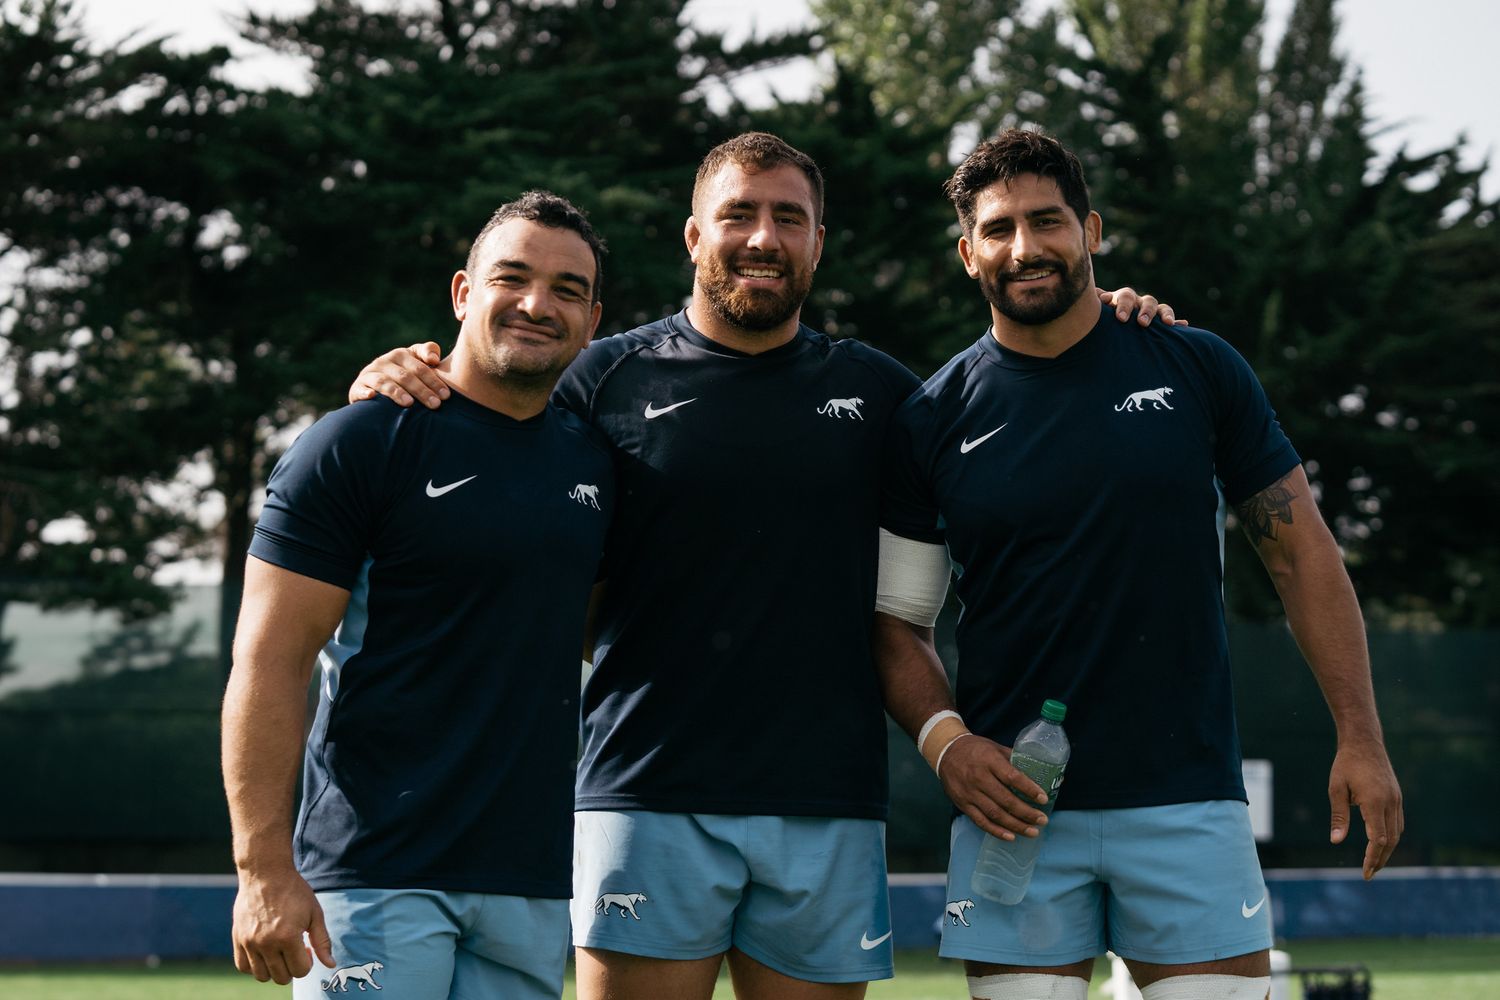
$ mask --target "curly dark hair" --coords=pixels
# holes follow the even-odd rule
[[[478,264],[478,252],[485,239],[492,230],[512,219],[521,219],[537,223],[548,228],[569,230],[577,233],[589,247],[594,258],[595,272],[591,290],[592,302],[597,303],[600,299],[603,270],[603,258],[607,251],[605,243],[589,222],[585,213],[566,199],[545,190],[531,190],[500,206],[493,214],[472,242],[464,268],[472,275]]]
[[[964,233],[972,236],[975,220],[974,205],[979,193],[998,182],[1008,182],[1021,175],[1033,174],[1052,179],[1056,182],[1065,202],[1083,224],[1091,211],[1089,193],[1082,166],[1076,155],[1064,147],[1057,139],[1042,132],[1013,128],[983,142],[967,156],[943,186],[943,191],[954,205]]]
[[[700,163],[695,179],[693,194],[693,204],[696,208],[701,189],[728,162],[753,172],[770,170],[785,164],[796,166],[806,175],[812,189],[814,200],[814,225],[821,225],[824,207],[824,179],[818,166],[812,158],[774,135],[764,132],[747,132],[725,141],[708,152]]]

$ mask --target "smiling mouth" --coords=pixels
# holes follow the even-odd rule
[[[780,279],[783,275],[782,268],[760,265],[752,266],[742,266],[735,268],[735,273],[739,276],[752,279]]]
[[[1007,281],[1013,283],[1024,283],[1038,281],[1055,275],[1058,271],[1053,268],[1040,268],[1008,273],[1006,277]]]

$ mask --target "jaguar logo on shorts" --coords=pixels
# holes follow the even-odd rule
[[[593,909],[598,914],[608,914],[611,907],[617,907],[620,918],[632,917],[639,921],[641,919],[637,913],[635,908],[638,904],[649,901],[645,893],[605,893],[597,899]]]
[[[953,926],[962,925],[966,927],[971,926],[965,916],[967,910],[971,909],[977,904],[971,899],[959,899],[961,900],[949,901],[946,906],[945,918],[949,920]]]
[[[365,964],[345,967],[334,971],[328,980],[320,980],[319,985],[322,991],[332,993],[342,992],[347,994],[349,985],[352,981],[362,993],[368,984],[376,990],[383,989],[375,980],[374,974],[384,970],[384,965],[376,960]]]
[[[568,496],[579,503],[597,510],[599,509],[599,486],[592,484],[580,484],[576,485]]]

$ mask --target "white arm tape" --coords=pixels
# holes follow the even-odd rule
[[[925,627],[933,627],[946,595],[952,566],[945,545],[918,541],[899,536],[881,528],[879,534],[879,560],[876,601],[876,610],[890,614],[912,624]]]

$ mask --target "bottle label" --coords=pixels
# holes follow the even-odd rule
[[[1013,753],[1011,759],[1012,764],[1045,791],[1048,795],[1048,803],[1046,808],[1050,809],[1055,800],[1058,791],[1062,783],[1065,763],[1044,761],[1023,753]]]

